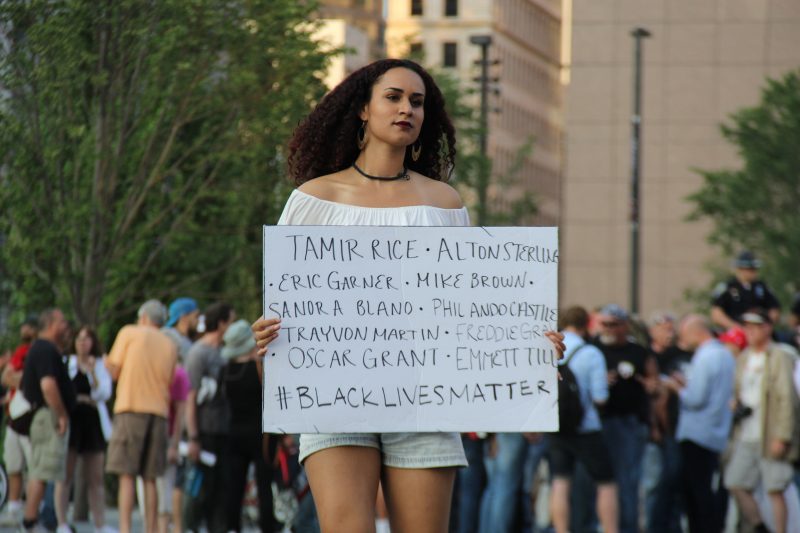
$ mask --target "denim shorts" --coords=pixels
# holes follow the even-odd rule
[[[341,434],[303,434],[300,438],[300,460],[301,464],[310,455],[324,449],[342,446],[358,446],[378,449],[381,453],[383,464],[390,467],[414,469],[421,468],[454,467],[468,466],[460,435],[455,433],[343,433]]]

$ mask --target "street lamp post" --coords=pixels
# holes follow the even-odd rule
[[[480,61],[481,73],[479,80],[481,85],[480,94],[480,125],[481,129],[480,136],[480,147],[482,155],[486,156],[487,152],[488,107],[489,77],[489,70],[488,49],[492,42],[492,37],[489,35],[474,35],[470,37],[470,43],[481,47],[481,57]]]
[[[492,43],[492,35],[474,35],[470,37],[470,43],[481,47],[481,59],[476,62],[480,64],[481,72],[480,77],[475,79],[480,83],[480,120],[479,143],[481,155],[486,159],[488,148],[487,143],[488,133],[488,98],[490,78],[489,75],[489,64],[488,51],[489,47]],[[489,179],[488,175],[482,176],[477,188],[478,203],[477,204],[477,223],[481,226],[485,225],[487,216],[488,186]],[[482,172],[489,172],[485,168]]]
[[[642,119],[641,115],[642,93],[642,40],[651,36],[650,32],[644,28],[639,27],[631,30],[631,35],[634,39],[634,107],[631,122],[632,129],[631,146],[631,191],[630,222],[631,226],[630,285],[630,310],[634,315],[639,312],[640,242],[640,199],[641,145]]]

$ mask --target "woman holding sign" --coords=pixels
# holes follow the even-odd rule
[[[455,130],[445,111],[444,97],[429,74],[417,64],[408,60],[382,59],[353,73],[327,95],[298,127],[289,144],[289,173],[298,188],[290,196],[279,222],[285,225],[430,226],[469,226],[468,213],[456,191],[446,183],[455,161]],[[323,532],[370,532],[375,530],[375,497],[381,480],[390,516],[392,532],[446,533],[456,468],[467,464],[458,433],[302,434],[300,444],[300,458],[307,472]],[[253,326],[261,356],[278,334],[280,319],[270,318],[257,321]],[[548,336],[560,354],[563,350],[560,334],[551,331]]]

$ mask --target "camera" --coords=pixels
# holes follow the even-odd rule
[[[741,403],[737,402],[733,415],[733,419],[734,423],[738,423],[742,420],[752,415],[754,410],[752,408]]]

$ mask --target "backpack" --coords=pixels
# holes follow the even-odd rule
[[[580,391],[577,380],[574,374],[568,366],[569,362],[575,354],[588,344],[583,344],[578,347],[565,359],[564,364],[558,366],[558,370],[562,378],[558,383],[558,400],[559,422],[559,434],[576,434],[583,419],[584,413],[584,409],[581,400]]]

